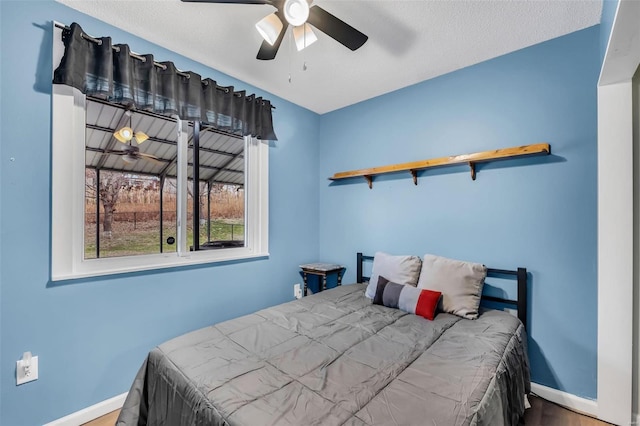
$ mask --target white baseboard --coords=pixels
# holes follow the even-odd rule
[[[598,410],[597,401],[580,397],[542,385],[535,383],[531,383],[531,391],[542,398],[565,407],[569,409],[592,417],[597,418]]]
[[[45,426],[78,426],[102,416],[118,409],[122,408],[128,392],[124,393],[86,408],[44,425]]]

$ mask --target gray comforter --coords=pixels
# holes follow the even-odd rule
[[[524,410],[524,396],[530,389],[525,330],[517,318],[500,311],[486,311],[475,321],[441,313],[432,321],[394,309],[373,305],[364,296],[364,284],[344,286],[189,333],[164,343],[151,351],[134,381],[116,425],[459,425],[516,425]]]

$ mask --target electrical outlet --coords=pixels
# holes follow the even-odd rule
[[[295,283],[297,284],[294,284],[294,297],[298,299],[302,298],[302,291],[301,286],[299,283]]]
[[[23,355],[23,359],[16,361],[16,385],[20,385],[29,382],[37,380],[39,372],[38,365],[38,356],[33,356],[29,353],[25,353],[25,355]]]

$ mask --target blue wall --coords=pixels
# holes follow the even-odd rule
[[[601,31],[600,38],[600,61],[603,62],[608,44],[619,2],[619,0],[603,0],[603,5],[601,17],[600,30]]]
[[[318,115],[98,21],[52,1],[27,2],[1,1],[1,57],[0,204],[0,328],[1,346],[0,381],[1,407],[0,424],[13,426],[43,424],[127,391],[147,352],[159,343],[184,332],[292,299],[292,284],[299,281],[298,264],[317,260],[318,253]],[[128,42],[134,51],[153,53],[158,60],[173,60],[180,69],[193,70],[224,85],[233,85],[269,98],[277,108],[274,113],[275,126],[279,139],[270,150],[270,257],[265,259],[221,265],[117,276],[59,284],[50,282],[50,207],[51,61],[51,20],[69,23],[77,20],[90,35],[112,35],[114,42]],[[17,387],[15,383],[15,363],[27,349],[40,357],[40,377],[37,381]]]
[[[479,262],[497,268],[527,267],[531,275],[529,347],[533,381],[586,398],[596,398],[597,317],[596,162],[596,86],[599,70],[599,26],[593,27],[452,73],[322,116],[320,143],[320,258],[340,258],[349,266],[344,282],[355,279],[355,251],[386,251],[391,253],[421,255],[428,253]],[[335,172],[540,142],[551,143],[552,156],[498,162],[479,166],[476,182],[471,180],[468,167],[456,167],[422,172],[416,187],[408,173],[376,178],[370,191],[363,178],[331,184],[324,180]]]

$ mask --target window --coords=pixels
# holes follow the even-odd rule
[[[202,124],[140,111],[128,111],[125,107],[87,96],[68,86],[53,85],[52,160],[52,279],[56,280],[238,259],[268,255],[268,144],[251,138],[223,134]],[[112,135],[123,126],[133,130],[133,137],[119,140]],[[54,67],[65,48],[59,41],[54,43]]]

